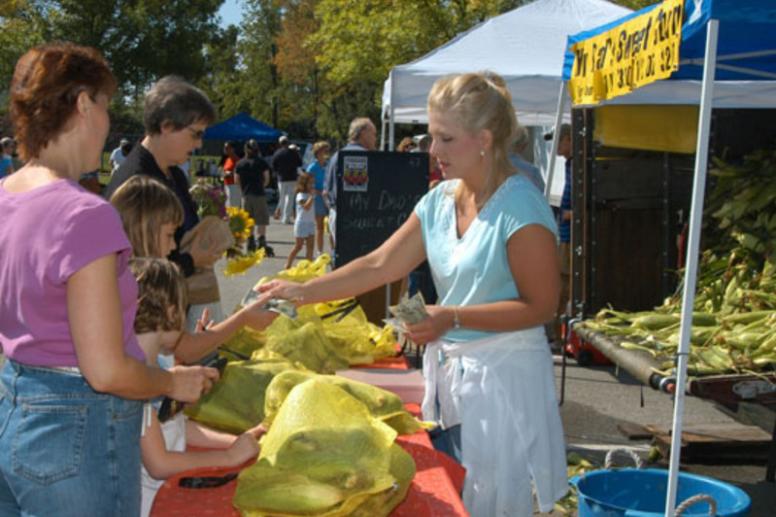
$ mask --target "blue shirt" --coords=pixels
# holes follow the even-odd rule
[[[324,167],[320,165],[318,161],[315,160],[307,166],[306,172],[312,174],[314,178],[314,189],[321,192],[324,188],[324,182],[326,174],[326,171]]]
[[[6,176],[9,168],[13,164],[11,156],[4,155],[0,155],[0,179]]]
[[[558,226],[559,242],[566,243],[570,242],[570,226],[571,220],[563,220],[564,211],[570,211],[572,207],[571,204],[571,190],[572,186],[571,167],[572,163],[571,159],[567,159],[565,163],[565,182],[560,207],[560,218]]]
[[[509,266],[507,254],[507,242],[510,236],[527,225],[540,224],[556,235],[556,226],[551,209],[540,191],[523,175],[513,175],[506,180],[484,205],[463,236],[459,239],[457,235],[454,193],[459,180],[445,181],[425,195],[415,207],[415,213],[420,221],[425,250],[441,305],[465,306],[483,304],[518,298],[519,294]],[[492,332],[458,328],[447,333],[444,338],[453,341],[468,341],[496,334]]]

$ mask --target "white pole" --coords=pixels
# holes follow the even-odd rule
[[[555,125],[553,131],[553,135],[550,155],[545,187],[545,196],[549,202],[551,192],[558,146],[558,138],[563,117],[566,93],[567,94],[567,82],[561,78],[561,86],[558,99]]]
[[[697,275],[702,216],[706,181],[711,113],[714,84],[714,74],[717,50],[718,20],[713,19],[708,22],[703,77],[700,104],[693,188],[683,293],[676,387],[670,458],[670,463],[665,517],[673,517],[675,511],[681,448],[681,442],[685,389],[687,382],[687,368]]]
[[[395,151],[395,116],[394,99],[393,70],[391,70],[389,77],[389,81],[391,86],[390,91],[390,103],[389,110],[390,114],[389,127],[389,134],[388,151]]]
[[[386,128],[386,111],[384,106],[381,112],[381,130],[380,143],[379,150],[381,151],[385,150]]]

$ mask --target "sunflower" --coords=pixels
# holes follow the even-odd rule
[[[246,241],[251,235],[255,223],[246,210],[235,207],[227,207],[227,211],[229,227],[236,241],[239,243]]]
[[[240,255],[228,259],[226,266],[223,271],[225,276],[243,275],[249,268],[262,262],[266,255],[264,248],[260,248],[254,252]]]

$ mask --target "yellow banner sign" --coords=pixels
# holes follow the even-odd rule
[[[613,98],[630,92],[634,89],[669,76],[678,68],[684,0],[664,0],[661,5],[608,31],[574,44],[572,50],[575,56],[569,89],[574,104],[595,104],[602,100]]]

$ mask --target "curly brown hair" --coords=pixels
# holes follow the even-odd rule
[[[116,208],[122,220],[124,229],[131,242],[134,256],[158,257],[162,254],[159,245],[159,236],[161,225],[166,224],[172,224],[178,227],[183,223],[184,216],[182,205],[174,192],[159,181],[146,175],[135,175],[122,184],[113,194],[110,199],[111,204]]]
[[[144,257],[131,259],[129,265],[137,281],[139,289],[138,306],[134,324],[135,333],[139,334],[151,332],[181,330],[184,324],[187,301],[187,293],[185,281],[177,265],[167,259]]]
[[[75,111],[78,95],[84,91],[95,101],[98,94],[102,93],[109,97],[115,92],[117,84],[108,64],[99,51],[89,47],[80,46],[67,42],[54,42],[35,47],[25,53],[17,62],[11,83],[9,109],[20,156],[25,161],[39,156],[42,150],[63,131]]]

